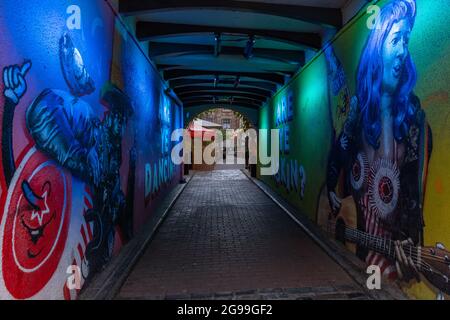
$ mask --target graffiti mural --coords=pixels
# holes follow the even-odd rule
[[[32,65],[30,61],[26,61],[21,67],[17,65],[4,68],[3,72],[5,104],[3,108],[2,147],[3,171],[6,183],[9,188],[4,208],[3,218],[1,223],[2,247],[2,270],[6,287],[19,298],[31,296],[38,292],[48,281],[55,270],[61,256],[67,236],[70,217],[70,179],[56,163],[41,153],[34,147],[29,150],[17,169],[15,165],[12,144],[12,126],[15,108],[26,91],[27,86],[25,78],[28,71]],[[17,281],[17,277],[29,285],[21,290],[22,283]]]
[[[87,224],[93,223],[92,239],[87,243],[85,253],[87,269],[82,275],[87,276],[97,272],[111,258],[114,241],[114,227],[124,214],[125,198],[120,186],[121,146],[123,127],[133,112],[131,102],[121,90],[109,84],[104,85],[101,96],[102,100],[109,110],[102,122],[95,116],[91,107],[80,98],[94,92],[94,84],[85,67],[80,53],[66,32],[61,38],[59,47],[62,70],[70,92],[49,89],[45,89],[26,110],[26,125],[35,143],[17,173],[14,166],[12,144],[11,125],[3,126],[3,136],[7,142],[3,150],[3,156],[9,160],[3,168],[6,180],[11,190],[5,206],[7,218],[3,226],[3,272],[7,288],[16,285],[13,277],[10,285],[8,273],[26,272],[26,276],[40,283],[35,286],[28,286],[31,295],[40,290],[54,270],[61,255],[67,234],[70,215],[69,209],[71,184],[70,173],[92,186],[93,201],[92,206],[84,215]],[[13,66],[4,68],[5,108],[8,112],[4,116],[3,123],[12,123],[14,109],[26,91],[25,76],[32,63],[28,61],[22,66]],[[26,270],[41,269],[45,272],[46,277]],[[13,231],[10,237],[4,233],[9,230]],[[8,262],[13,256],[15,261]],[[50,266],[42,266],[45,262]]]
[[[393,279],[397,278],[406,283],[412,281],[421,282],[421,274],[437,289],[449,294],[450,290],[448,283],[449,272],[445,256],[449,255],[441,242],[434,247],[424,247],[424,220],[423,211],[429,161],[432,156],[433,144],[432,130],[418,96],[414,92],[417,82],[417,73],[413,57],[409,49],[409,41],[414,28],[417,11],[416,0],[397,0],[389,2],[383,7],[363,49],[356,76],[356,95],[351,99],[348,115],[332,147],[327,166],[326,188],[330,208],[329,221],[333,221],[331,227],[340,241],[353,243],[355,253],[369,265],[378,265],[384,276]],[[339,183],[341,187],[338,195],[336,190]],[[354,230],[349,237],[349,230]]]
[[[293,91],[289,90],[286,94],[281,96],[281,98],[276,105],[275,116],[275,127],[279,129],[280,162],[278,172],[273,177],[274,182],[279,186],[285,188],[286,191],[295,195],[302,199],[304,198],[306,183],[306,174],[303,165],[296,159],[290,157],[290,139],[293,121],[294,119],[294,96]]]
[[[369,36],[361,57],[357,77],[357,94],[351,101],[350,111],[342,131],[338,137],[330,155],[327,172],[327,186],[330,205],[334,214],[338,214],[343,200],[338,197],[335,192],[341,170],[344,170],[348,182],[348,191],[356,207],[356,220],[359,229],[371,235],[385,239],[409,240],[413,246],[423,242],[423,223],[422,208],[423,192],[429,158],[432,150],[432,133],[419,99],[413,92],[416,82],[417,75],[413,60],[408,48],[408,42],[415,23],[416,10],[415,1],[393,1],[382,9],[376,26]],[[369,265],[378,265],[385,275],[394,277],[398,273],[406,275],[397,262],[390,261],[388,252],[383,254],[357,243],[357,253]],[[396,251],[404,248],[398,245]],[[406,266],[413,268],[407,261]]]
[[[144,103],[141,98],[163,92],[162,84],[143,54],[123,30],[124,26],[115,22],[115,14],[106,2],[80,1],[76,12],[68,10],[63,4],[55,5],[53,1],[17,2],[18,7],[37,5],[41,20],[47,16],[44,7],[60,14],[47,38],[36,37],[31,30],[17,42],[8,36],[26,22],[10,14],[0,18],[0,29],[4,30],[2,42],[11,47],[9,51],[0,51],[1,75],[0,88],[3,94],[0,98],[2,147],[0,214],[0,299],[75,299],[96,273],[100,272],[139,229],[165,194],[161,192],[145,203],[138,200],[145,197],[145,164],[166,157],[170,144],[166,137],[172,128],[182,127],[181,118],[176,118],[174,114],[181,113],[167,100],[160,109],[158,100]],[[176,174],[181,169],[167,163],[161,170],[167,174],[158,191],[168,190],[174,183]],[[74,271],[79,282],[74,288],[67,286],[67,281]],[[131,79],[140,75],[145,78],[146,88],[140,87]],[[130,75],[128,65],[139,65],[145,72],[137,71]],[[1,3],[0,10],[11,13],[11,3]],[[74,13],[85,16],[76,24]],[[115,62],[116,74],[111,74],[111,61]],[[36,19],[36,26],[44,31],[45,27]],[[141,132],[156,132],[151,137]],[[113,38],[123,39],[122,43],[116,42]],[[160,147],[149,148],[148,144]],[[163,110],[162,116],[155,116]]]
[[[294,120],[289,134],[290,154],[300,159],[308,175],[308,187],[304,198],[295,197],[282,186],[264,177],[267,183],[289,200],[333,237],[341,242],[367,264],[379,266],[385,279],[397,280],[405,291],[412,296],[422,298],[449,297],[450,287],[447,280],[450,276],[446,245],[450,245],[448,234],[449,222],[442,210],[450,205],[444,197],[444,179],[448,179],[450,172],[442,160],[448,158],[449,131],[445,127],[449,112],[448,87],[446,76],[450,67],[445,58],[448,53],[448,38],[443,38],[440,33],[445,22],[439,18],[441,5],[448,8],[448,3],[440,1],[432,6],[424,0],[383,0],[376,3],[380,10],[376,20],[363,10],[348,29],[341,31],[291,82],[287,87],[278,93],[260,117],[261,128],[277,128],[278,101],[292,89],[297,103]],[[438,51],[430,48],[425,41],[432,41]],[[309,141],[321,141],[315,144]]]

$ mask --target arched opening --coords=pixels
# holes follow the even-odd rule
[[[251,120],[244,114],[238,111],[232,109],[221,107],[215,107],[204,111],[196,115],[194,119],[199,119],[217,124],[224,130],[228,129],[233,130],[239,130],[237,129],[246,130],[255,127]]]
[[[222,170],[247,170],[251,171],[253,163],[250,160],[250,152],[255,152],[256,146],[256,141],[251,142],[251,136],[247,136],[251,131],[256,132],[254,123],[245,115],[238,111],[226,108],[214,107],[203,111],[194,116],[191,121],[187,123],[186,127],[191,134],[191,146],[192,163],[187,166],[185,170],[205,171]],[[201,147],[202,162],[194,158],[200,156],[200,151],[196,153],[195,148]]]
[[[256,128],[260,127],[258,122],[259,118],[259,110],[254,108],[250,108],[237,105],[217,105],[206,104],[193,107],[185,107],[183,113],[184,125],[186,129],[192,121],[200,116],[217,109],[221,109],[230,110],[234,112],[239,117],[240,117],[250,124],[250,127]]]

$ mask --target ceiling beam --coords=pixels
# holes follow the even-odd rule
[[[257,101],[265,102],[267,99],[266,97],[250,93],[243,92],[223,91],[216,91],[204,90],[202,91],[198,91],[186,92],[181,94],[177,94],[180,100],[182,101],[187,98],[197,97],[201,96],[214,97],[212,96],[219,97],[230,97],[237,96],[251,99]]]
[[[196,76],[214,75],[221,76],[236,76],[251,78],[270,82],[274,84],[278,84],[282,85],[285,81],[285,77],[286,76],[274,73],[258,72],[236,72],[228,71],[206,70],[194,70],[183,68],[173,69],[163,71],[164,77],[167,81],[189,77]]]
[[[171,88],[176,89],[194,86],[205,86],[209,85],[214,86],[214,79],[192,79],[186,78],[184,79],[179,79],[170,81],[169,84]],[[268,82],[262,81],[247,81],[241,80],[239,83],[238,88],[258,88],[273,92],[277,90],[277,86]],[[219,79],[218,84],[223,86],[226,85],[234,86],[237,80],[229,79]]]
[[[149,42],[149,55],[154,60],[163,57],[177,57],[183,55],[214,54],[214,50],[213,46],[203,45],[168,43],[156,42]],[[275,49],[253,48],[253,57],[257,57],[262,58],[279,61],[291,64],[300,64],[302,67],[305,63],[305,52],[301,50],[296,51],[294,50],[281,50]],[[221,46],[221,54],[228,55],[234,55],[244,57],[244,48],[240,47],[226,46]]]
[[[190,1],[182,0],[120,0],[119,5],[119,13],[126,15],[134,15],[156,10],[160,11],[186,9],[212,9],[230,11],[250,12],[288,18],[336,28],[341,28],[343,24],[342,14],[340,8],[330,8],[307,6],[272,3],[243,1],[227,0],[188,0]]]
[[[295,32],[274,30],[253,29],[229,27],[196,25],[186,24],[165,23],[144,21],[138,21],[136,24],[136,36],[141,41],[146,41],[154,39],[158,37],[166,37],[184,34],[191,34],[204,33],[213,35],[222,34],[234,34],[254,36],[285,42],[292,44],[309,47],[316,50],[321,49],[321,36],[316,33]]]
[[[183,99],[183,104],[188,103],[195,101],[202,100],[214,101],[214,98],[216,98],[216,102],[228,102],[232,99],[234,100],[232,101],[237,101],[255,104],[256,105],[261,105],[264,101],[259,100],[250,98],[236,94],[238,95],[219,97],[221,96],[202,95],[194,96]]]
[[[227,67],[223,65],[223,69],[214,71],[221,73],[230,72],[234,75],[238,76],[244,74],[264,74],[268,75],[272,74],[279,75],[283,77],[288,76],[292,77],[297,70],[293,68],[290,70],[281,70],[274,66],[272,70],[268,69],[261,69],[264,67],[270,67],[270,65],[264,65],[262,64],[254,66],[255,71],[247,71],[243,72],[237,71],[228,71]],[[199,62],[198,60],[195,64],[188,61],[184,61],[182,65],[179,61],[174,61],[178,64],[157,64],[158,70],[163,71],[178,70],[180,69],[198,71],[202,71],[202,68],[205,67],[205,63]],[[220,63],[217,68],[221,67]]]
[[[215,101],[218,103],[222,102],[223,103],[228,103],[232,100],[229,97],[223,98],[207,96],[208,97],[195,97],[189,98],[184,101],[184,103],[189,103],[199,101],[203,101],[205,100],[214,102]],[[232,101],[237,102],[243,102],[256,105],[256,106],[260,106],[261,102],[253,100],[249,98],[241,97],[233,97]]]
[[[212,86],[192,86],[174,90],[177,95],[183,95],[184,93],[195,92],[210,91],[223,92],[234,92],[238,93],[241,92],[254,94],[259,96],[268,98],[272,96],[272,92],[267,90],[254,88],[250,88],[236,87],[238,88],[230,87],[224,87],[220,86],[216,87]]]
[[[194,101],[182,104],[185,109],[188,108],[196,107],[206,105],[211,105],[212,108],[230,108],[239,106],[258,110],[260,109],[260,106],[255,104],[236,101],[232,104],[228,103],[224,103],[218,102],[214,103],[213,101],[209,100],[197,100],[199,101]]]

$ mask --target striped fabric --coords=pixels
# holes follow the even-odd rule
[[[82,270],[82,265],[86,264],[86,260],[85,256],[86,248],[88,244],[93,238],[92,227],[90,223],[86,223],[85,219],[83,218],[83,222],[80,227],[81,240],[74,251],[76,253],[71,264],[78,267]],[[83,212],[84,216],[88,210],[93,208],[92,194],[88,186],[86,185],[83,195],[84,197],[83,205],[84,203]],[[80,290],[69,290],[65,282],[64,284],[63,292],[65,300],[76,300]]]
[[[385,230],[382,226],[379,218],[371,208],[369,204],[369,196],[366,194],[360,201],[360,205],[363,210],[364,215],[366,232],[372,235],[385,238],[391,239],[391,233]],[[397,272],[394,264],[382,255],[370,250],[366,258],[366,265],[375,265],[379,266],[381,271],[382,275],[390,279],[395,279],[397,276]]]

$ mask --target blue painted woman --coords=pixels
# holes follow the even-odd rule
[[[333,212],[337,215],[343,202],[337,195],[336,189],[341,172],[344,171],[346,179],[344,195],[352,195],[356,205],[358,229],[374,236],[382,238],[396,240],[396,249],[395,261],[386,255],[367,250],[361,245],[357,247],[357,254],[369,265],[378,265],[384,275],[394,279],[396,275],[407,278],[418,277],[414,263],[408,258],[404,259],[403,249],[406,244],[423,244],[423,214],[422,216],[424,188],[428,161],[432,150],[431,139],[431,130],[428,125],[418,97],[414,93],[417,77],[416,69],[408,47],[410,37],[416,18],[416,0],[393,0],[383,7],[374,27],[369,35],[361,56],[356,79],[356,96],[352,98],[349,115],[329,157],[327,172],[328,199]]]

